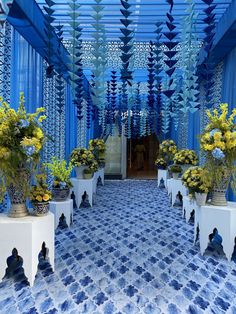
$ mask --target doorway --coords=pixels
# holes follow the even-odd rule
[[[146,179],[152,179],[156,178],[156,169],[155,162],[157,154],[159,147],[159,142],[155,134],[148,136],[137,139],[131,139],[127,140],[127,178]]]

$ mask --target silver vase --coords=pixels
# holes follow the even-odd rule
[[[11,204],[11,207],[8,213],[8,216],[12,218],[21,218],[26,216],[29,215],[28,208],[27,210],[26,204],[26,200],[24,190],[22,185],[16,186],[18,185],[10,184],[7,189]]]
[[[211,204],[215,206],[227,206],[226,193],[226,189],[213,189],[212,192],[212,197]]]

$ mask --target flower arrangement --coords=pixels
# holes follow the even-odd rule
[[[183,174],[182,179],[183,184],[189,189],[189,193],[194,196],[194,193],[208,193],[210,190],[212,186],[212,182],[209,178],[209,173],[207,169],[197,166],[199,167],[191,167]]]
[[[236,125],[235,123],[236,111],[234,108],[230,116],[227,104],[220,104],[220,110],[214,109],[212,114],[210,110],[206,112],[209,122],[201,136],[200,142],[202,151],[205,153],[207,161],[207,166],[209,170],[210,175],[214,182],[214,186],[219,189],[226,188],[229,182],[231,174],[235,180],[235,168],[234,164],[236,159]]]
[[[97,162],[99,166],[100,167],[104,167],[105,163],[105,156],[106,148],[105,143],[103,139],[93,139],[89,141],[89,150],[92,151],[93,155],[94,155]]]
[[[174,156],[177,152],[177,147],[174,141],[172,140],[165,140],[160,144],[160,148],[159,155],[164,158],[167,162],[168,163],[172,160]]]
[[[182,165],[188,164],[189,165],[197,165],[198,161],[198,158],[196,152],[192,150],[186,149],[182,149],[184,150],[180,150],[175,154],[174,159],[173,158],[175,164]]]
[[[34,185],[31,187],[30,196],[30,200],[33,202],[31,203],[44,202],[49,202],[52,198],[51,192],[48,190],[48,186],[46,182],[46,174],[42,173],[44,174],[40,174],[36,175],[36,185]]]
[[[89,150],[85,148],[77,148],[73,150],[70,157],[70,161],[72,165],[72,166],[77,167],[83,166],[87,166],[94,171],[96,171],[98,168],[98,164],[93,153]]]
[[[63,188],[68,188],[72,187],[72,185],[70,179],[70,175],[73,169],[73,166],[71,162],[69,162],[68,166],[66,160],[60,160],[55,157],[53,157],[51,163],[45,163],[45,165],[49,170],[54,178],[53,185],[53,187],[58,188],[65,189]]]
[[[182,168],[178,165],[174,164],[170,166],[169,169],[172,173],[181,173],[182,172]]]
[[[1,180],[1,197],[4,197],[5,189],[2,184],[9,186],[12,185],[17,186],[22,185],[22,179],[18,174],[23,170],[30,173],[35,169],[40,157],[40,152],[46,140],[41,124],[46,117],[47,116],[41,115],[45,110],[42,108],[38,108],[35,113],[26,113],[24,94],[20,92],[20,100],[19,107],[17,111],[13,109],[0,97],[0,169],[3,180]],[[28,180],[26,180],[24,189],[27,196],[29,192]]]
[[[163,169],[164,171],[167,167],[167,162],[163,159],[165,158],[158,158],[157,160],[156,158],[155,165],[156,165],[158,169]]]

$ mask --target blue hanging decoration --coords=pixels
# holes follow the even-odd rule
[[[149,48],[150,46],[150,48],[148,60],[148,78],[147,82],[148,90],[148,96],[147,98],[149,111],[148,118],[148,122],[151,133],[155,133],[156,127],[156,100],[155,77],[156,79],[155,70],[156,70],[155,65],[155,57],[154,53],[155,49],[155,46],[153,42],[150,42]]]
[[[162,22],[158,22],[154,25],[156,25],[156,31],[155,29],[156,36],[155,47],[154,51],[155,55],[155,72],[156,92],[156,134],[160,134],[161,132],[161,118],[162,98],[162,77],[161,73],[163,69],[162,68],[162,59],[163,55],[161,47],[162,43],[161,44],[162,30]]]
[[[111,101],[112,119],[112,124],[113,122],[112,129],[112,135],[114,130],[115,124],[115,119],[117,108],[118,108],[117,103],[117,72],[115,71],[111,71]]]
[[[46,13],[44,23],[45,27],[44,31],[46,35],[47,39],[46,44],[47,44],[47,48],[45,50],[46,54],[45,58],[48,64],[48,66],[46,69],[46,76],[47,78],[51,78],[55,75],[54,68],[55,58],[53,42],[54,32],[54,28],[52,24],[55,20],[54,16],[53,15],[55,11],[53,7],[55,4],[55,2],[51,0],[45,0],[46,5],[44,6],[43,7]]]
[[[71,28],[70,30],[71,38],[72,36],[70,51],[70,62],[69,66],[70,70],[70,77],[73,94],[73,102],[76,107],[78,120],[81,121],[83,117],[83,105],[84,91],[82,63],[82,39],[81,41],[82,29],[78,20],[79,15],[80,17],[79,7],[80,9],[80,4],[78,4],[77,0],[69,0],[68,3],[70,10],[68,14],[70,18],[69,24]]]
[[[88,130],[91,128],[91,124],[92,108],[92,101],[90,88],[87,88],[86,90],[87,98],[86,96],[87,101],[86,114],[86,126]]]
[[[209,61],[209,58],[210,54],[213,44],[215,33],[216,24],[215,21],[215,15],[214,11],[218,5],[214,4],[214,0],[202,0],[207,6],[207,8],[203,10],[206,15],[206,16],[203,20],[203,22],[207,25],[204,29],[205,36],[204,39],[204,45],[203,45],[206,55],[205,61],[203,63],[200,68],[200,76],[201,78],[204,82],[205,98],[204,102],[206,107],[209,108],[213,105],[212,100],[212,96],[214,85],[214,79],[213,81],[214,73],[214,64]]]
[[[167,18],[166,24],[168,31],[163,33],[167,40],[163,42],[166,47],[166,51],[164,53],[168,59],[163,59],[167,67],[166,74],[168,78],[168,82],[166,90],[163,90],[163,94],[166,96],[163,104],[162,105],[162,131],[165,135],[169,132],[170,122],[172,107],[172,99],[174,92],[175,94],[173,75],[176,69],[176,65],[178,61],[175,57],[178,51],[172,50],[178,45],[178,41],[174,41],[179,32],[173,31],[177,28],[174,24],[174,18],[171,13],[173,8],[173,1],[167,0],[170,5],[170,11],[166,14]]]
[[[93,51],[92,49],[93,58],[92,62],[93,66],[93,73],[94,77],[93,82],[93,92],[92,96],[94,105],[96,105],[98,109],[99,124],[102,128],[102,132],[106,131],[105,130],[105,119],[106,97],[106,86],[105,73],[107,60],[106,55],[107,54],[106,49],[106,37],[105,26],[101,22],[103,15],[104,6],[101,6],[102,0],[94,0],[95,4],[92,7],[94,14],[91,15],[94,21],[92,24],[94,31],[92,34],[93,40],[92,45]]]
[[[132,13],[129,9],[131,8],[131,4],[129,4],[128,0],[121,0],[122,9],[120,10],[123,17],[120,21],[123,26],[120,30],[122,34],[120,38],[122,44],[120,48],[121,52],[120,58],[122,62],[121,74],[122,88],[122,109],[123,113],[127,116],[124,121],[126,125],[125,126],[126,136],[131,139],[131,102],[133,99],[131,94],[131,99],[129,99],[128,94],[128,87],[132,87],[133,75],[130,65],[131,59],[133,56],[133,36],[134,38],[133,30],[129,26],[134,22],[129,18]]]
[[[124,94],[121,86],[118,91],[118,117],[117,121],[118,123],[118,132],[120,137],[122,135],[122,131],[123,115],[123,111],[122,107],[123,103],[123,98]]]
[[[135,94],[135,99],[134,104],[132,110],[132,138],[139,138],[141,133],[140,130],[140,121],[141,107],[141,103],[140,86],[140,82],[138,82]]]

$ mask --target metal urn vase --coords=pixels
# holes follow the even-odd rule
[[[21,218],[26,216],[30,214],[26,206],[26,191],[29,186],[30,175],[28,171],[24,169],[20,169],[22,170],[19,170],[19,178],[21,178],[21,180],[20,180],[15,184],[12,183],[7,186],[7,191],[10,199],[11,205],[11,207],[8,213],[8,216],[12,218]]]
[[[229,185],[231,175],[229,174],[224,176],[223,175],[221,182],[215,186],[213,187],[212,194],[211,204],[215,206],[227,206],[226,193],[227,189]]]

